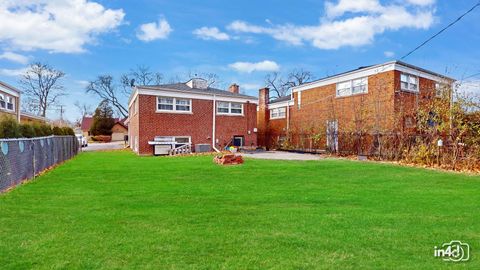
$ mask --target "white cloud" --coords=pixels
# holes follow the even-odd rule
[[[424,29],[428,29],[433,23],[434,19],[433,12],[431,7],[425,8],[418,6],[414,6],[395,4],[383,5],[377,0],[371,0],[349,1],[342,0],[335,4],[327,2],[325,7],[326,11],[326,17],[322,19],[319,25],[308,25],[304,26],[291,24],[263,26],[254,25],[243,21],[235,21],[226,27],[232,31],[239,33],[262,34],[268,35],[277,40],[285,42],[292,45],[301,45],[307,42],[320,49],[337,49],[344,46],[351,46],[355,47],[370,44],[374,41],[376,35],[382,34],[386,31],[395,31],[403,28]],[[348,12],[357,15],[337,19]],[[406,10],[410,8],[413,10]]]
[[[394,57],[395,55],[395,53],[391,51],[385,51],[384,53],[385,57],[390,58]]]
[[[480,80],[468,80],[470,81],[461,82],[457,82],[458,92],[463,94],[470,95],[479,95],[480,97]]]
[[[0,69],[0,75],[12,77],[18,77],[26,73],[28,69],[28,68],[24,67],[26,68],[12,69]]]
[[[147,42],[159,39],[166,39],[173,30],[167,20],[163,18],[162,18],[157,22],[147,23],[141,25],[138,33],[137,34],[137,38],[143,41]]]
[[[258,90],[263,87],[262,85],[254,83],[244,83],[239,85],[241,86],[241,87],[246,90]]]
[[[407,0],[407,2],[408,2],[415,5],[424,6],[429,6],[435,4],[436,0]]]
[[[0,54],[0,59],[3,59],[18,63],[23,64],[27,64],[29,60],[30,59],[26,56],[19,54],[7,51],[2,54]]]
[[[42,49],[50,52],[73,53],[83,52],[85,45],[94,43],[97,36],[112,30],[119,26],[122,22],[125,14],[121,9],[107,9],[98,3],[85,0],[66,1],[60,0],[25,0],[21,1],[9,0],[2,0],[0,4],[0,42],[7,44],[8,47],[15,50],[31,50]]]
[[[376,0],[341,0],[336,4],[330,2],[326,2],[325,5],[326,16],[329,18],[334,18],[342,15],[347,12],[354,13],[364,12],[373,13],[380,12],[382,8],[381,4]]]
[[[256,62],[257,63],[249,62],[236,62],[232,64],[229,65],[229,67],[239,72],[252,73],[250,72],[259,71],[267,71],[265,72],[274,71],[278,71],[280,67],[276,62],[268,60],[264,60],[266,61]]]
[[[224,41],[226,40],[230,40],[230,36],[226,33],[222,32],[216,27],[202,27],[193,31],[193,34],[197,36],[198,38],[206,40],[213,40],[211,39]]]

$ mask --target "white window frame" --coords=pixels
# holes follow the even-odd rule
[[[356,78],[351,80],[339,82],[336,85],[336,97],[345,97],[357,95],[364,94],[368,93],[368,77],[359,77],[361,78]],[[365,88],[360,92],[358,92],[354,93],[354,88],[356,87],[360,87]],[[354,82],[358,82],[359,81],[363,81],[366,83],[357,85],[354,86]],[[338,88],[341,86],[339,85],[345,85],[349,87]],[[346,93],[339,93],[339,90],[342,90]]]
[[[5,110],[14,112],[15,110],[15,97],[9,96],[10,95],[5,95],[4,98],[5,104],[5,108],[4,108]],[[12,109],[8,108],[9,104],[13,105],[12,106]]]
[[[419,77],[408,73],[401,73],[400,78],[400,87],[402,91],[412,92],[415,93],[419,93]],[[416,89],[411,89],[412,84],[413,85],[416,85]],[[404,76],[407,78],[406,81],[402,80],[402,77]],[[414,83],[411,82],[411,79],[414,78],[416,82]],[[403,83],[405,83],[407,84],[407,88],[403,87]]]
[[[166,97],[164,97],[166,96],[157,96],[156,99],[156,112],[163,113],[182,113],[191,114],[192,112],[192,100],[187,98]],[[167,105],[171,105],[172,109],[171,110],[167,109],[159,109],[159,105],[162,105],[160,104]],[[177,104],[177,100],[186,100],[188,101],[188,105],[179,105]],[[172,103],[160,103],[160,99],[172,99]],[[188,106],[190,110],[179,110],[178,111],[177,106]]]
[[[233,102],[221,101],[217,101],[216,104],[216,111],[217,115],[237,116],[243,116],[244,108],[244,104],[239,102]],[[241,112],[239,113],[234,113],[232,112],[232,104],[240,104],[241,106]],[[222,104],[226,104],[228,103],[228,112],[219,112],[219,108],[226,109],[227,109],[227,107],[225,106],[218,106]],[[239,109],[237,108],[233,108],[234,109]]]
[[[6,104],[5,95],[1,94],[0,95],[0,99],[3,103],[3,105],[0,104],[0,109],[2,109],[6,110],[6,106],[7,108]]]
[[[282,119],[286,118],[286,107],[278,107],[280,108],[276,108],[270,109],[270,119]]]
[[[447,84],[442,83],[438,82],[435,82],[435,96],[439,98],[443,97],[445,91],[449,91],[446,89],[448,89]]]

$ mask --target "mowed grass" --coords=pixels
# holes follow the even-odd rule
[[[480,269],[480,177],[389,165],[341,160],[307,161],[276,161],[247,159],[245,165],[230,167],[214,165],[210,156],[172,158],[164,157],[140,157],[128,152],[84,153],[33,181],[0,196],[0,269],[145,269],[422,269],[463,268]],[[457,264],[446,262],[433,256],[434,247],[451,240],[462,240],[471,246],[470,262]]]

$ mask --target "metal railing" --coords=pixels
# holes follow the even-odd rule
[[[189,154],[193,152],[192,151],[191,144],[187,144],[180,146],[176,148],[172,149],[169,151],[169,155]]]

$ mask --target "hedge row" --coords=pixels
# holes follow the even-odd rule
[[[51,125],[34,123],[32,124],[27,123],[23,124],[19,124],[14,118],[10,117],[2,117],[0,120],[0,138],[27,138],[40,137],[54,135],[70,135],[74,136],[75,134],[72,128],[68,127],[58,127],[56,126],[52,128]]]

